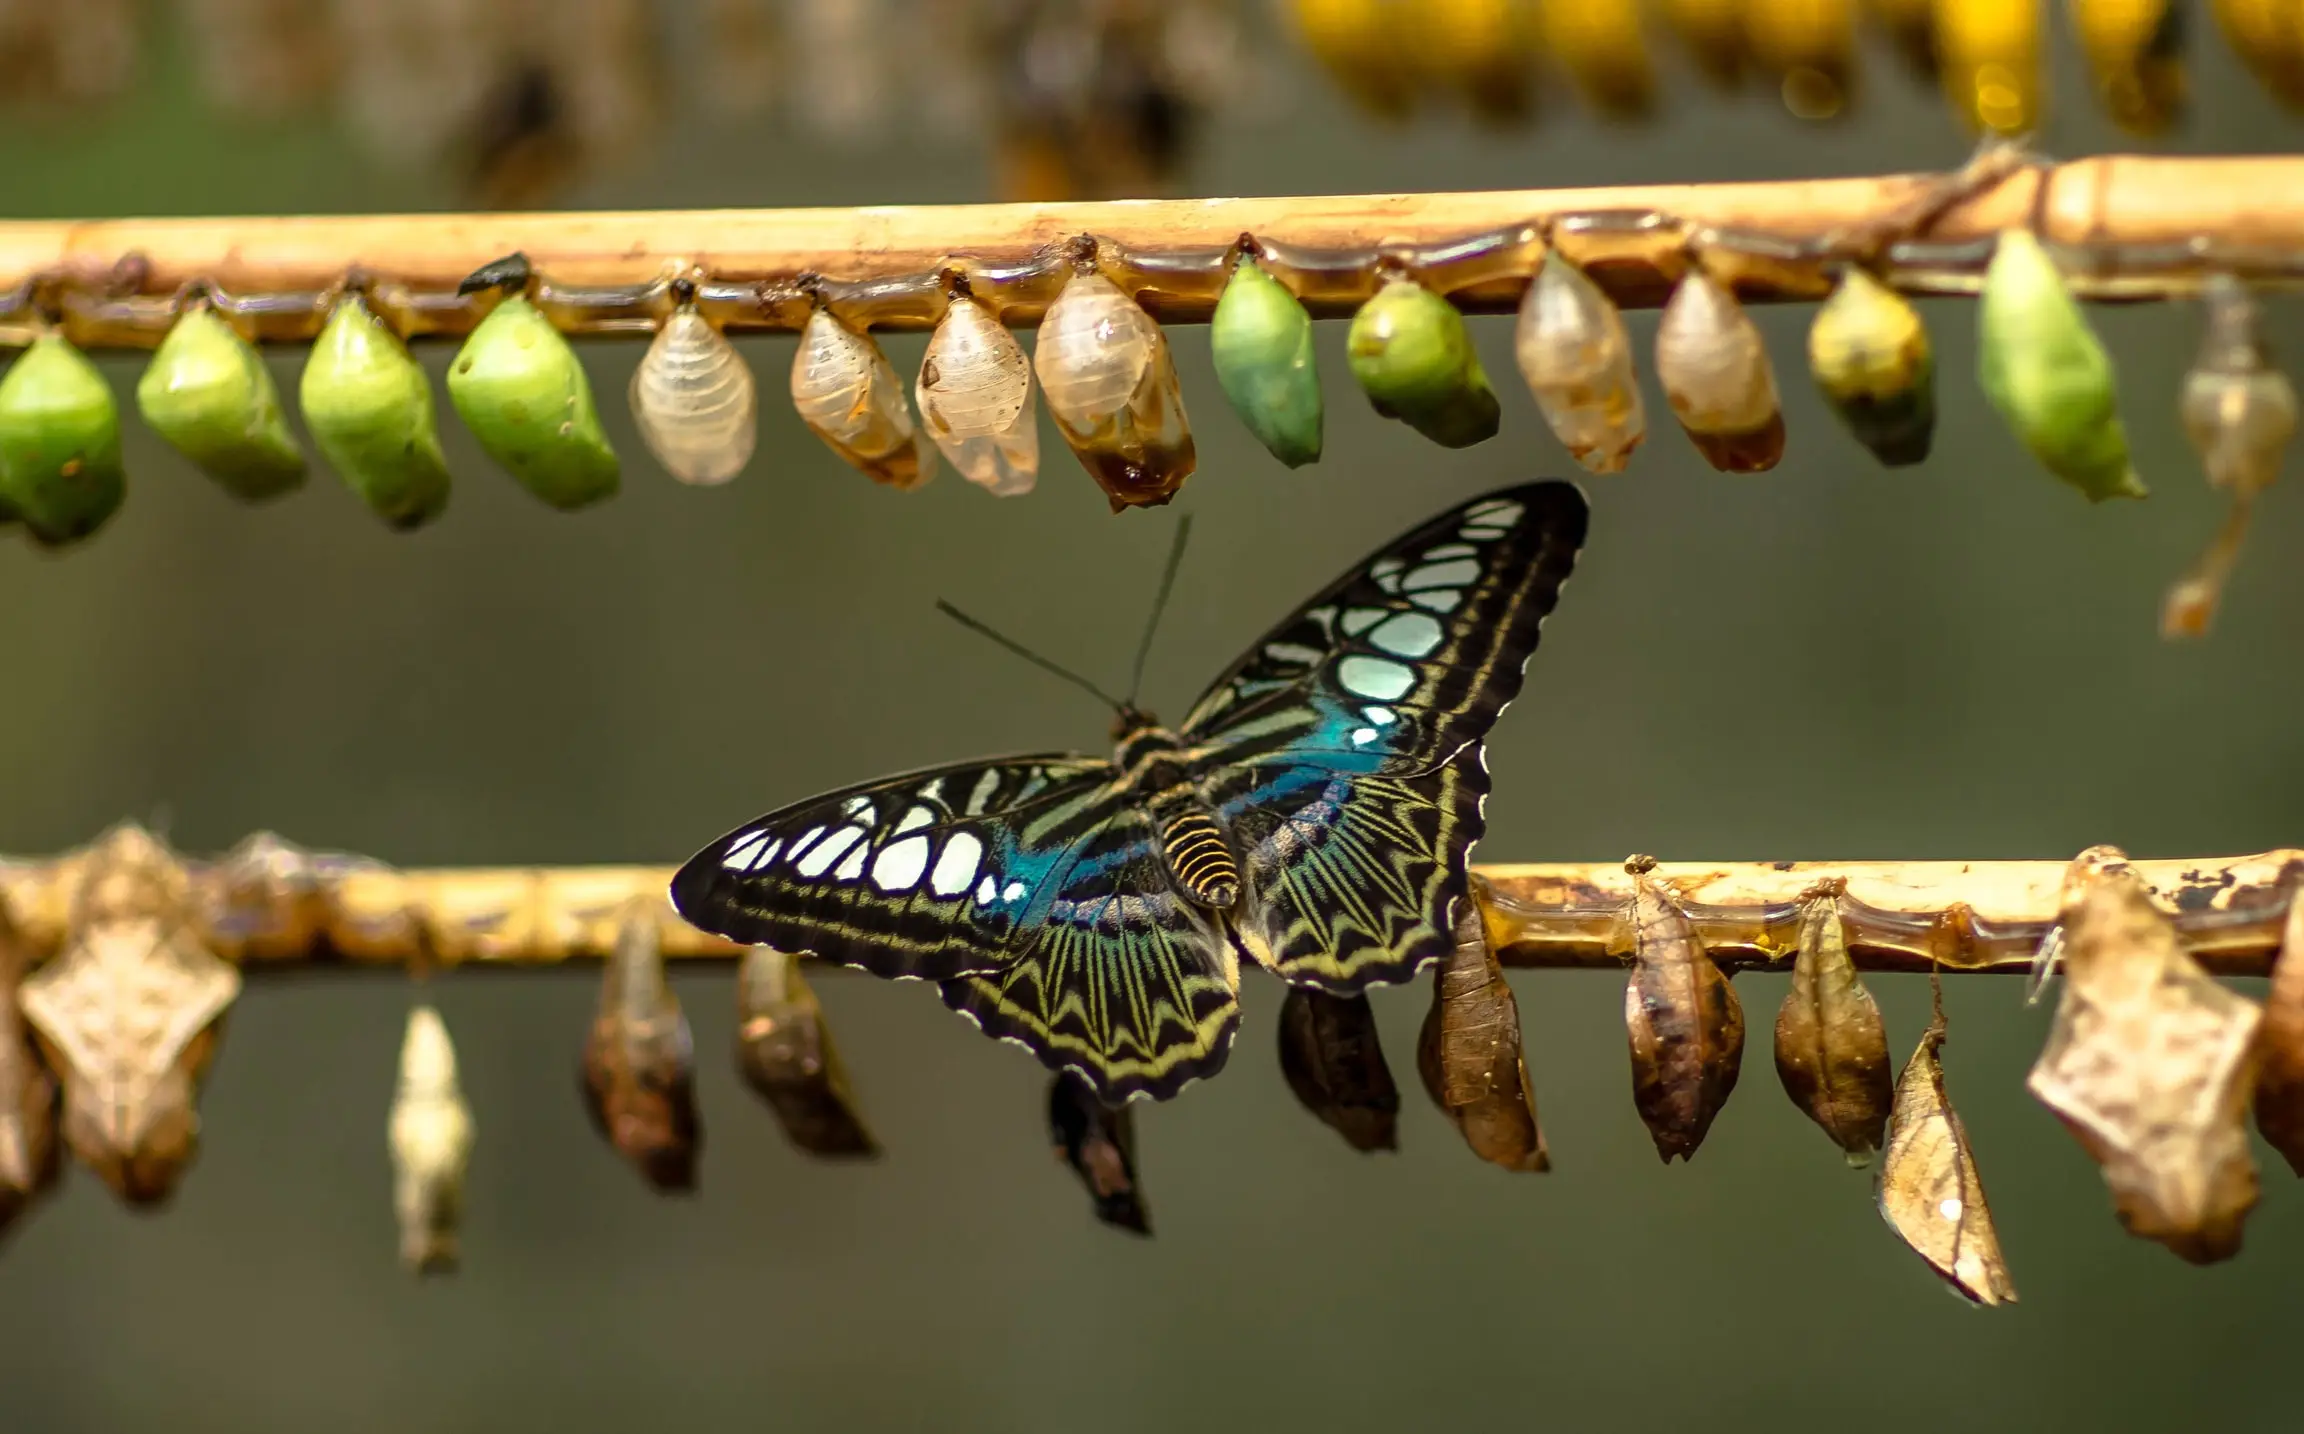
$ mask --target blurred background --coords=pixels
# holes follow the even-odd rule
[[[922,988],[830,974],[818,983],[886,1160],[860,1169],[806,1163],[733,1076],[733,969],[706,962],[677,975],[698,1040],[706,1150],[699,1196],[656,1199],[585,1125],[574,1070],[598,973],[450,974],[436,984],[480,1128],[460,1275],[420,1286],[396,1268],[383,1127],[408,990],[397,975],[257,978],[229,1019],[196,1167],[165,1214],[132,1216],[78,1171],[0,1247],[0,1424],[14,1434],[695,1428],[1094,1430],[1511,1427],[2290,1428],[2304,1195],[2274,1156],[2243,1257],[2204,1271],[2120,1233],[2096,1171],[2021,1082],[2049,1021],[2012,980],[1950,980],[1948,1066],[2023,1303],[1991,1314],[1963,1308],[1878,1221],[1868,1184],[1778,1091],[1765,1038],[1785,977],[1738,980],[1753,1032],[1741,1087],[1693,1165],[1660,1168],[1630,1102],[1617,976],[1523,972],[1514,978],[1555,1173],[1511,1176],[1475,1161],[1413,1086],[1423,988],[1375,996],[1405,1105],[1399,1154],[1362,1158],[1295,1106],[1275,1069],[1273,984],[1252,974],[1230,1070],[1137,1119],[1153,1241],[1103,1229],[1044,1141],[1041,1068],[977,1035]],[[1320,325],[1330,456],[1296,473],[1269,459],[1222,404],[1200,327],[1172,333],[1202,467],[1174,507],[1115,516],[1049,431],[1039,492],[998,502],[948,472],[916,495],[875,488],[808,434],[782,399],[792,339],[742,340],[763,386],[760,456],[725,490],[684,489],[648,462],[621,403],[640,341],[581,345],[627,471],[620,499],[576,517],[545,511],[444,422],[459,489],[435,527],[394,536],[327,475],[268,509],[244,510],[130,422],[128,507],[95,542],[58,559],[0,546],[8,663],[0,700],[0,851],[52,852],[131,814],[206,852],[258,828],[403,864],[673,862],[742,819],[828,786],[943,759],[1105,740],[1094,705],[933,614],[941,595],[1098,678],[1119,679],[1178,516],[1200,520],[1146,688],[1170,716],[1270,622],[1380,540],[1470,494],[1571,468],[1512,375],[1508,319],[1472,321],[1506,409],[1499,439],[1452,454],[1373,414],[1344,374],[1341,323]],[[1954,167],[1973,143],[1957,106],[1874,35],[1831,117],[1774,72],[1716,89],[1658,24],[1648,118],[1613,117],[1531,61],[1525,111],[1427,81],[1405,108],[1322,59],[1310,11],[1170,1],[1156,66],[987,5],[19,2],[0,5],[0,167],[11,217],[929,202],[1054,193],[1286,194],[1808,177]],[[1493,741],[1488,859],[2065,858],[2098,841],[2144,856],[2229,854],[2304,842],[2304,493],[2272,492],[2214,635],[2180,646],[2156,637],[2158,600],[2220,515],[2174,419],[2198,317],[2176,305],[2099,311],[2151,502],[2091,507],[2037,471],[1975,391],[1973,306],[1933,302],[1943,420],[1926,466],[1883,471],[1831,420],[1802,372],[1805,308],[1763,309],[1792,439],[1779,470],[1732,479],[1705,468],[1650,387],[1650,438],[1627,475],[1584,480],[1596,512],[1584,563]],[[2191,110],[2156,136],[2122,132],[2055,6],[2039,112],[2048,153],[2279,151],[2301,131],[2191,4]],[[1925,981],[1875,978],[1900,1064],[1925,1021]],[[2304,352],[2293,306],[2270,325],[2288,358]],[[124,400],[143,357],[101,357]],[[909,376],[921,335],[886,341]],[[1629,318],[1645,368],[1654,312]],[[291,393],[300,351],[268,354]],[[738,11],[775,22],[739,44]]]

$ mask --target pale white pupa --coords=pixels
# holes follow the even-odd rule
[[[1001,497],[1028,493],[1036,482],[1039,453],[1035,395],[1030,362],[1018,341],[985,306],[963,293],[956,293],[929,341],[915,389],[922,424],[939,449],[965,477]]]
[[[804,326],[791,373],[791,395],[800,417],[834,452],[877,482],[907,491],[925,484],[934,475],[935,449],[920,442],[898,375],[870,334],[854,329],[824,308],[817,308]]]
[[[755,383],[745,361],[724,336],[688,302],[683,302],[663,325],[634,374],[629,393],[636,424],[650,452],[674,478],[693,485],[712,486],[727,483],[747,465],[757,444]]]

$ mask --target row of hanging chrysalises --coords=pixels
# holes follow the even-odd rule
[[[2121,1224],[2198,1265],[2231,1259],[2261,1192],[2247,1120],[2304,1176],[2304,891],[2291,892],[2267,1000],[2261,1004],[2214,979],[2193,957],[2142,877],[2115,848],[2095,847],[2072,862],[2035,966],[2033,992],[2060,973],[2059,1010],[2027,1083],[2101,1167]],[[126,823],[75,857],[63,948],[41,961],[0,912],[0,1229],[57,1182],[66,1145],[125,1201],[146,1207],[167,1201],[197,1151],[199,1090],[242,975],[204,939],[202,883],[267,882],[310,856],[263,835],[200,875],[141,828]],[[1784,1091],[1856,1169],[1877,1164],[1871,1193],[1888,1224],[1960,1295],[1986,1306],[2015,1300],[1969,1140],[1946,1092],[1942,998],[1901,1075],[1893,1077],[1886,1025],[1851,956],[1845,882],[1825,878],[1801,897],[1790,984],[1774,1023],[1774,1061]],[[1635,1107],[1663,1161],[1692,1159],[1739,1080],[1746,1020],[1734,988],[1654,860],[1638,856],[1608,944],[1630,967],[1625,1006]],[[659,1192],[695,1189],[701,1143],[691,1031],[664,974],[662,897],[651,891],[621,905],[594,1021],[579,1043],[587,1114],[612,1147]],[[1480,1159],[1521,1174],[1549,1171],[1512,990],[1496,954],[1512,920],[1478,878],[1452,954],[1435,967],[1415,1063],[1432,1103]],[[759,946],[744,952],[736,980],[739,1070],[801,1152],[830,1161],[879,1156],[799,960]],[[452,1269],[475,1128],[445,1023],[421,1000],[409,1011],[387,1126],[404,1263],[419,1274]],[[1369,1000],[1291,987],[1277,1023],[1281,1076],[1304,1107],[1360,1152],[1395,1151],[1400,1101]],[[1068,1072],[1051,1079],[1045,1114],[1050,1143],[1086,1186],[1097,1220],[1150,1235],[1129,1107],[1109,1108]]]
[[[818,300],[805,318],[789,385],[799,416],[843,458],[880,483],[910,490],[931,478],[939,455],[995,496],[1028,493],[1040,468],[1038,397],[1114,509],[1168,503],[1196,467],[1195,449],[1168,342],[1157,322],[1098,265],[1099,243],[1085,235],[1068,246],[1071,274],[1042,317],[1031,356],[957,269],[942,277],[945,302],[914,383],[918,428],[899,377],[871,335]],[[2091,500],[2145,497],[2119,414],[2113,366],[2049,249],[2021,227],[2000,234],[1982,282],[1979,367],[1982,389],[2040,464]],[[577,510],[613,496],[621,476],[580,359],[532,297],[539,277],[516,255],[473,274],[464,289],[493,303],[448,370],[449,400],[487,454],[548,505]],[[427,375],[356,283],[335,296],[300,382],[304,420],[325,459],[387,524],[408,530],[440,517],[451,492]],[[2184,427],[2231,513],[2198,562],[2169,590],[2161,626],[2171,637],[2204,632],[2235,561],[2253,500],[2275,479],[2298,418],[2293,387],[2268,354],[2250,290],[2227,274],[2205,284],[2206,333],[2179,400]],[[59,330],[46,329],[0,378],[0,525],[17,520],[40,545],[66,547],[92,536],[125,501],[119,411],[107,381]],[[259,503],[300,487],[307,467],[265,363],[223,310],[193,291],[136,388],[137,409],[160,436],[237,497]],[[1529,231],[1520,247],[1533,269],[1517,319],[1514,356],[1548,426],[1586,470],[1620,472],[1647,434],[1633,354],[1619,309],[1595,282]],[[1697,251],[1664,308],[1655,341],[1655,372],[1680,427],[1712,468],[1740,474],[1773,468],[1787,444],[1776,373],[1757,326]],[[1410,267],[1379,260],[1379,286],[1350,321],[1349,368],[1376,411],[1450,448],[1479,444],[1500,432],[1502,410],[1458,309]],[[1860,263],[1847,263],[1809,331],[1808,359],[1822,396],[1884,465],[1913,465],[1928,456],[1935,417],[1935,356],[1917,308]],[[1278,460],[1294,468],[1320,458],[1325,421],[1301,274],[1253,236],[1241,237],[1208,327],[1215,372],[1232,409]],[[652,455],[690,485],[724,484],[753,458],[757,405],[751,370],[683,282],[629,388],[636,424]]]

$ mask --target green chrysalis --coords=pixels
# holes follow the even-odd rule
[[[121,505],[125,495],[118,409],[108,384],[95,366],[60,334],[38,337],[0,380],[0,498],[15,511],[37,541],[52,548],[90,537]]]
[[[1487,440],[1500,430],[1500,407],[1475,351],[1461,314],[1446,300],[1409,277],[1392,278],[1354,315],[1346,346],[1352,371],[1379,414],[1404,421],[1443,447],[1462,448]]]
[[[1812,374],[1824,398],[1854,434],[1886,467],[1908,466],[1924,461],[1931,448],[1935,417],[1933,356],[1929,335],[1915,306],[1864,270],[1851,266],[1817,314],[1808,336]]]
[[[369,308],[358,294],[346,294],[334,307],[302,375],[300,397],[307,426],[325,458],[355,492],[394,529],[413,529],[439,516],[449,500],[450,477],[437,436],[433,395],[425,374],[398,337]]]
[[[619,488],[619,463],[601,428],[588,380],[573,349],[524,295],[511,294],[480,322],[451,366],[446,384],[454,407],[485,451],[541,500],[561,510],[579,509],[613,496]]]
[[[2028,230],[2003,230],[1985,276],[1981,300],[1979,378],[1985,393],[2030,451],[2048,470],[2095,502],[2114,497],[2145,497],[2147,490],[2134,470],[2120,417],[2112,364],[2067,288],[2055,261]]]
[[[1227,399],[1249,429],[1276,458],[1293,469],[1317,461],[1322,452],[1323,406],[1313,350],[1311,317],[1292,292],[1262,269],[1252,252],[1240,256],[1209,322],[1214,368]]]
[[[260,502],[286,494],[304,482],[306,462],[290,434],[275,383],[257,350],[203,302],[178,318],[137,385],[137,405],[147,425],[224,489],[245,502]]]

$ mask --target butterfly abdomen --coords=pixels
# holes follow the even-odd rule
[[[1194,804],[1169,810],[1160,818],[1159,833],[1163,857],[1184,893],[1197,905],[1216,910],[1229,910],[1239,901],[1240,871],[1221,827],[1210,813]]]

